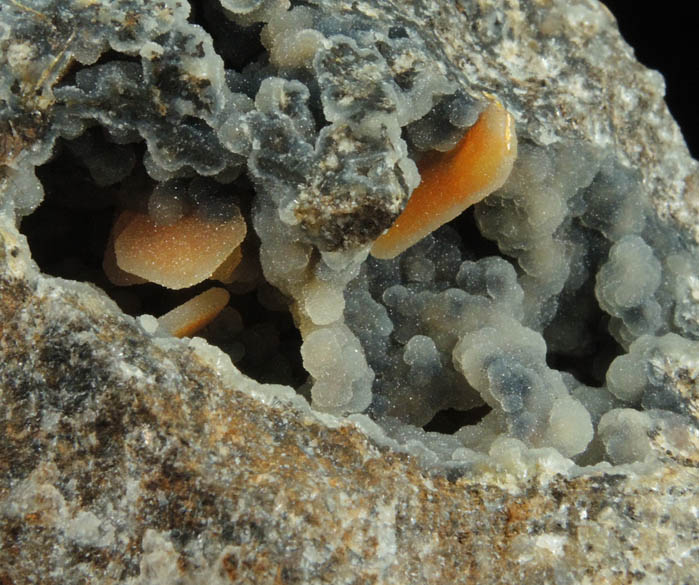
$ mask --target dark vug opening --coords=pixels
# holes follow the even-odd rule
[[[600,387],[605,384],[606,373],[611,362],[625,351],[609,332],[610,316],[601,309],[595,293],[596,276],[602,263],[606,260],[610,244],[602,235],[583,227],[592,243],[586,259],[588,274],[586,281],[576,290],[565,289],[558,295],[555,315],[543,332],[547,347],[547,364],[551,368],[572,374],[578,381],[589,386]],[[576,224],[580,225],[579,220],[575,219]]]
[[[454,433],[464,426],[470,425],[474,425],[481,421],[492,409],[489,405],[484,405],[464,411],[461,411],[450,408],[438,412],[423,428],[426,432],[436,432],[450,435]]]
[[[191,3],[191,12],[188,21],[200,26],[211,35],[215,51],[224,61],[225,68],[240,71],[247,65],[256,61],[266,50],[260,40],[260,33],[264,23],[257,23],[246,27],[240,25],[226,15],[218,0],[198,0]]]
[[[227,315],[228,329],[216,320],[196,334],[205,338],[228,353],[242,372],[259,381],[286,384],[298,388],[307,378],[300,356],[301,337],[286,306],[284,297],[260,276],[253,284],[243,285],[236,283],[226,285],[216,281],[208,280],[186,289],[173,290],[151,283],[128,286],[116,286],[105,276],[102,266],[105,248],[115,215],[120,207],[124,183],[140,176],[140,183],[151,189],[156,183],[147,177],[141,163],[145,148],[143,143],[116,145],[109,142],[97,126],[74,141],[58,140],[54,158],[36,170],[45,190],[45,199],[36,211],[22,220],[20,228],[28,240],[33,258],[45,274],[95,284],[107,293],[125,313],[133,316],[148,314],[158,317],[213,286],[228,288],[231,295]],[[107,186],[97,186],[81,155],[80,141],[87,138],[96,149],[106,147],[135,161],[132,171],[121,180]],[[244,244],[244,256],[256,265],[259,246],[250,221],[246,203],[252,199],[252,186],[243,177],[224,187],[240,196],[240,206],[248,224],[248,235]]]
[[[510,259],[502,254],[499,250],[497,243],[482,236],[475,219],[475,206],[472,205],[459,215],[447,224],[458,232],[461,237],[466,258],[476,260],[492,256],[501,256]]]
[[[591,344],[588,348],[582,348],[577,352],[564,352],[548,351],[546,357],[547,365],[553,369],[572,374],[580,382],[591,387],[601,387],[605,385],[606,373],[612,361],[617,357],[625,353],[623,349],[611,335],[608,330],[609,317],[600,311],[596,324],[593,326],[596,334],[592,339]],[[545,330],[544,337],[548,340]]]

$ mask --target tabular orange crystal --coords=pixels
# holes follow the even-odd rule
[[[513,118],[498,101],[493,99],[456,147],[447,153],[436,152],[426,155],[419,165],[421,182],[412,194],[405,208],[390,228],[374,242],[371,252],[377,258],[386,259],[394,257],[461,213],[467,208],[502,186],[510,173],[517,154],[517,143]]]
[[[222,288],[211,288],[165,314],[158,319],[160,327],[176,337],[191,336],[211,322],[221,311],[227,305],[230,298],[229,292]]]
[[[210,278],[225,284],[231,284],[234,280],[234,272],[242,260],[242,251],[240,247],[237,247],[212,274]]]
[[[246,233],[246,224],[237,208],[232,218],[225,221],[205,221],[194,215],[189,215],[170,225],[158,225],[146,214],[124,211],[117,221],[115,227],[123,222],[125,226],[114,237],[114,249],[118,266],[121,270],[169,288],[176,289],[186,288],[209,278],[243,241]]]
[[[110,233],[103,258],[103,269],[109,281],[118,286],[126,286],[146,283],[147,280],[124,271],[118,266],[114,247],[115,240],[118,236],[129,223],[131,216],[127,213],[123,213],[118,216],[115,222]]]

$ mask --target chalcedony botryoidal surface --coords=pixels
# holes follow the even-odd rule
[[[638,125],[617,121],[646,119],[641,103],[660,103],[655,75],[635,65],[616,70],[617,81],[599,88],[594,98],[579,89],[590,79],[608,79],[597,69],[611,40],[607,17],[583,3],[576,14],[593,31],[589,45],[571,43],[562,59],[550,48],[517,60],[504,48],[507,35],[466,1],[467,11],[498,50],[500,70],[475,59],[485,41],[473,31],[443,39],[435,28],[414,25],[417,7],[391,8],[315,0],[297,6],[285,1],[165,3],[159,12],[136,0],[84,4],[62,1],[11,5],[2,9],[0,113],[9,125],[3,144],[3,210],[21,224],[40,267],[49,274],[95,283],[154,335],[186,335],[218,313],[198,334],[221,348],[247,375],[291,385],[318,411],[337,416],[363,414],[401,444],[420,445],[443,464],[475,465],[506,440],[526,450],[553,449],[579,466],[628,463],[647,457],[653,432],[688,429],[697,418],[691,395],[679,381],[694,378],[699,336],[697,237],[689,206],[678,206],[676,199],[693,194],[694,163],[676,145],[682,143],[664,109],[651,125],[657,153],[649,160]],[[556,3],[545,22],[505,19],[512,31],[544,47],[554,38],[575,35],[575,19]],[[168,309],[179,305],[186,315],[169,326]],[[449,433],[436,421],[457,412]],[[597,104],[603,99],[615,113],[610,119]],[[569,62],[587,63],[585,73],[570,67]],[[41,125],[31,115],[42,111]]]

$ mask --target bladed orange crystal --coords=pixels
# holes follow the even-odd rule
[[[517,142],[513,118],[499,102],[493,99],[455,148],[445,153],[432,151],[422,159],[419,166],[421,181],[410,197],[403,211],[391,227],[374,242],[370,253],[377,258],[384,259],[393,258],[442,225],[453,219],[466,209],[502,186],[509,175],[517,155]]]
[[[210,323],[221,311],[227,305],[230,298],[228,291],[222,288],[214,287],[196,296],[162,316],[158,320],[160,327],[176,337],[184,337],[192,335]]]

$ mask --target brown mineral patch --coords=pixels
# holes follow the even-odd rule
[[[237,564],[237,559],[232,552],[223,557],[221,563],[222,567],[230,581],[233,583],[237,582],[238,576]]]
[[[507,521],[508,524],[518,524],[527,520],[530,515],[530,506],[527,504],[520,501],[516,501],[509,504],[506,509]]]
[[[43,136],[46,126],[45,122],[35,109],[34,113],[8,120],[4,120],[0,121],[0,165],[8,165],[19,155],[21,151],[29,147]]]

